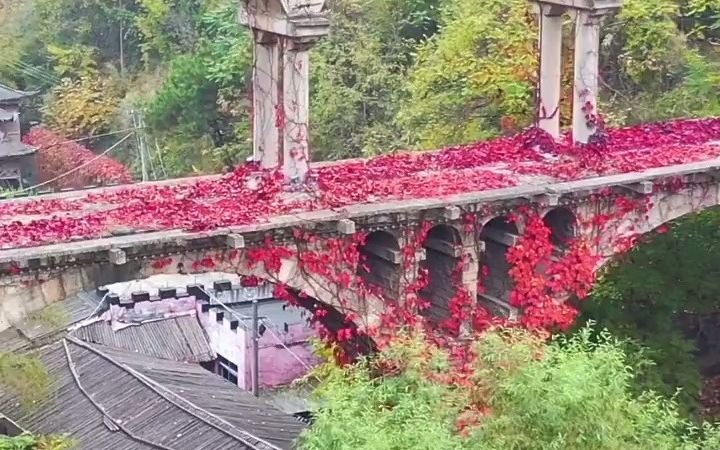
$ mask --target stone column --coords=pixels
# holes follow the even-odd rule
[[[309,2],[305,0],[242,0],[239,5],[238,21],[252,29],[255,41],[255,64],[253,78],[253,135],[254,159],[267,169],[281,169],[289,180],[303,180],[307,172],[310,158],[308,125],[309,115],[309,51],[312,45],[329,32],[329,21],[325,15],[324,0]]]
[[[279,146],[280,138],[279,130],[276,125],[278,116],[281,112],[278,108],[280,91],[278,87],[282,74],[282,60],[277,36],[263,31],[254,31],[255,43],[255,66],[253,70],[253,140],[254,160],[260,163],[263,168],[273,168],[280,167],[282,155]]]
[[[540,108],[538,121],[539,127],[548,133],[556,139],[560,137],[560,112],[562,68],[562,31],[564,9],[542,5],[538,5],[540,26],[540,75],[539,80]]]
[[[287,40],[283,58],[283,90],[282,95],[284,110],[284,120],[281,126],[282,143],[283,153],[282,166],[285,174],[291,179],[303,180],[307,172],[310,157],[309,150],[309,52],[312,42],[302,42],[298,40]]]
[[[596,13],[584,11],[578,11],[576,21],[575,50],[573,118],[573,138],[576,143],[586,144],[597,129],[592,119],[598,114],[597,105],[600,25],[603,16]]]

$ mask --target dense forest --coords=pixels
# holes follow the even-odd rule
[[[248,33],[236,24],[236,1],[217,0],[0,0],[0,37],[4,42],[0,60],[0,82],[19,88],[41,90],[34,109],[25,115],[69,138],[84,138],[143,125],[143,142],[158,168],[156,177],[217,171],[243,160],[250,154],[250,76],[253,56]],[[332,20],[332,34],[315,48],[312,55],[311,117],[312,149],[315,159],[354,157],[410,148],[429,149],[510,133],[531,124],[535,108],[534,90],[537,65],[537,22],[525,0],[327,0]],[[720,38],[720,0],[626,0],[623,10],[606,21],[602,43],[602,108],[607,124],[617,125],[682,116],[714,115],[720,110],[717,46]],[[130,140],[114,152],[115,157],[137,169],[136,140]],[[571,93],[572,22],[567,21],[565,92]],[[119,135],[87,140],[85,144],[96,149],[109,147]],[[561,111],[567,124],[568,109]]]

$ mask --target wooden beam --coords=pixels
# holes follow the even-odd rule
[[[436,239],[427,239],[424,244],[424,247],[446,255],[454,258],[458,258],[462,256],[462,250],[461,246],[447,242],[447,241]]]
[[[484,229],[480,236],[484,240],[488,240],[504,245],[508,247],[514,247],[517,243],[520,237],[518,235],[492,228]]]
[[[400,251],[392,249],[375,244],[365,244],[362,248],[365,252],[373,255],[390,262],[393,264],[400,264],[402,261],[402,256]]]

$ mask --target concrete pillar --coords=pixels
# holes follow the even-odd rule
[[[312,43],[295,41],[288,41],[284,53],[283,98],[285,119],[281,131],[283,142],[284,155],[282,166],[285,174],[291,179],[303,180],[307,171],[310,157],[309,150],[309,51]]]
[[[254,160],[258,162],[265,168],[276,168],[281,166],[282,156],[279,145],[280,137],[276,123],[281,112],[278,108],[280,91],[278,87],[282,74],[282,62],[277,36],[263,31],[255,31],[255,66],[253,72],[253,140]]]
[[[540,104],[539,119],[539,127],[548,133],[556,139],[560,137],[560,113],[562,66],[562,41],[563,9],[541,6],[539,15],[540,25],[540,57],[541,61],[539,83]]]
[[[597,106],[600,26],[602,15],[586,11],[578,11],[576,19],[575,52],[573,107],[573,138],[576,143],[587,144],[590,138],[596,131],[596,127],[592,120],[598,113]]]
[[[238,21],[252,29],[255,41],[255,63],[253,79],[254,102],[253,117],[254,160],[260,163],[263,168],[282,169],[289,180],[304,180],[310,158],[308,125],[309,117],[309,50],[314,43],[329,32],[329,23],[324,10],[324,0],[309,2],[302,0],[243,0],[239,5]]]

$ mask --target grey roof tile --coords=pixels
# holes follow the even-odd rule
[[[24,428],[36,433],[69,433],[77,441],[79,450],[121,450],[163,448],[176,450],[221,449],[254,450],[290,449],[304,425],[293,418],[276,411],[268,404],[196,365],[164,360],[83,342],[71,337],[40,350],[40,357],[51,372],[52,386],[48,399],[30,409],[21,407],[11,393],[0,389],[0,411]]]
[[[27,92],[19,90],[0,84],[0,103],[5,102],[11,102],[18,101],[24,98],[34,95],[34,92]]]
[[[158,358],[179,361],[200,363],[214,360],[216,356],[210,345],[206,334],[195,315],[189,315],[180,317],[154,321],[130,326],[113,332],[110,322],[101,320],[74,330],[71,334],[84,341],[125,350]]]

